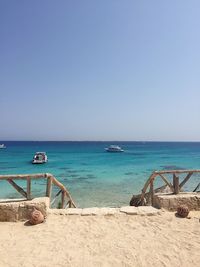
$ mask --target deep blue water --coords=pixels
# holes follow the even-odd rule
[[[200,169],[200,142],[108,142],[5,142],[0,142],[3,143],[8,147],[5,149],[0,149],[0,174],[9,174],[46,173],[51,173],[68,188],[74,200],[80,207],[93,206],[118,206],[128,204],[132,194],[139,193],[147,179],[154,170],[171,169]],[[48,163],[41,165],[34,165],[30,163],[36,151],[46,151],[49,160]],[[6,183],[1,181],[0,190],[0,198],[5,197],[14,197],[19,196],[11,186]],[[123,153],[107,153],[103,149],[111,144],[118,144],[126,151]],[[45,191],[44,181],[35,181],[32,188],[35,195],[39,195],[40,193]],[[200,177],[196,174],[186,186],[186,190],[193,190]]]

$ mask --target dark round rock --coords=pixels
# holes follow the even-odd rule
[[[185,218],[188,216],[189,212],[189,208],[185,205],[182,205],[177,208],[177,213],[180,217]]]

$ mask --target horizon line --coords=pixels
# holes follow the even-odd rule
[[[200,142],[200,140],[0,140],[0,142],[189,142],[187,143],[191,142],[195,143],[196,142]]]

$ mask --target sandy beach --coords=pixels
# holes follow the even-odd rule
[[[199,266],[200,258],[200,212],[190,212],[191,219],[185,219],[177,218],[174,213],[164,212],[160,215],[152,216],[138,216],[122,214],[107,216],[80,216],[76,215],[66,216],[50,214],[45,223],[34,226],[25,226],[23,222],[12,223],[10,222],[0,222],[0,266],[19,267],[45,267],[55,266],[59,267],[74,266],[128,266],[132,267],[149,266],[188,266]]]

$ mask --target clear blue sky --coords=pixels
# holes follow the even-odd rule
[[[0,140],[158,140],[200,141],[200,0],[175,0],[164,1],[156,0],[147,1],[119,0],[70,0],[12,1],[0,0]]]

